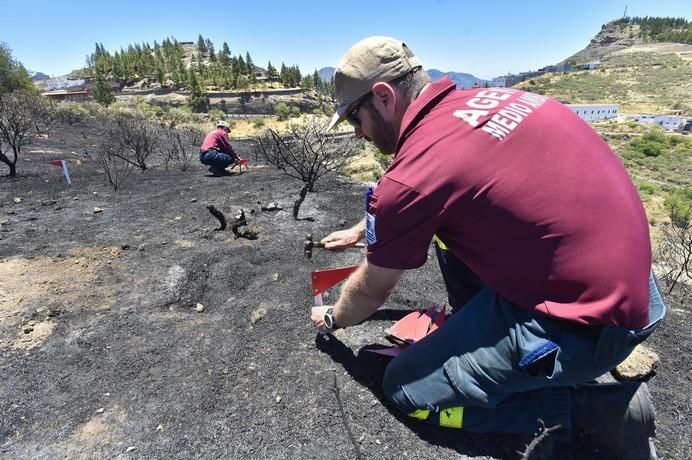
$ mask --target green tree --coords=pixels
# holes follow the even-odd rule
[[[312,77],[313,81],[313,85],[316,90],[321,93],[323,89],[322,79],[321,79],[317,70],[316,68],[315,70]]]
[[[228,42],[224,42],[222,46],[222,49],[218,56],[218,59],[221,64],[221,65],[225,67],[230,65],[231,59],[231,54],[230,49],[227,43]]]
[[[209,99],[206,90],[200,85],[196,75],[192,69],[190,69],[189,76],[189,83],[188,88],[189,92],[188,101],[188,105],[193,112],[206,112],[209,107]]]
[[[27,71],[22,64],[15,60],[12,56],[11,51],[6,44],[0,42],[0,94],[17,90],[35,91],[34,85]]]
[[[101,73],[97,73],[95,86],[92,92],[92,95],[97,102],[104,106],[108,106],[114,102],[115,98],[108,82],[102,75]]]
[[[213,43],[210,39],[206,39],[206,43],[207,51],[209,55],[209,59],[211,63],[216,61],[215,49]]]
[[[201,34],[199,34],[198,39],[197,45],[199,53],[205,53],[208,51],[207,48],[205,39],[203,38]]]
[[[267,77],[270,81],[276,79],[277,75],[277,71],[275,67],[271,64],[271,61],[268,61],[267,68]]]
[[[309,91],[313,89],[314,88],[313,79],[313,78],[309,76],[305,76],[302,80],[300,84],[301,88],[305,91]]]

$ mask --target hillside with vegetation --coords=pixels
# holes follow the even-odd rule
[[[605,24],[586,48],[564,60],[575,68],[588,63],[601,62],[597,69],[589,70],[576,70],[542,75],[520,83],[517,87],[557,98],[570,103],[618,103],[622,112],[656,112],[660,113],[677,112],[692,113],[692,23],[682,18],[627,17]]]
[[[106,106],[112,103],[108,81],[116,81],[121,89],[136,88],[170,88],[187,94],[187,107],[193,112],[207,112],[210,108],[210,92],[217,91],[253,92],[284,89],[297,89],[314,92],[323,97],[331,94],[331,83],[323,80],[316,71],[311,75],[302,75],[298,65],[288,66],[282,62],[278,70],[269,59],[266,68],[256,66],[249,52],[233,55],[226,41],[217,52],[213,42],[200,34],[196,43],[190,42],[179,42],[173,37],[164,39],[162,43],[154,42],[153,46],[148,43],[135,43],[112,53],[105,49],[101,43],[96,43],[95,50],[88,58],[86,68],[78,73],[96,80],[95,99]],[[241,100],[243,104],[249,101]]]
[[[600,68],[593,70],[582,70],[559,73],[550,73],[519,83],[517,87],[553,97],[571,103],[614,103],[619,104],[621,112],[628,113],[656,112],[660,113],[677,112],[692,113],[692,45],[676,44],[648,44],[634,46],[611,53],[601,58]]]

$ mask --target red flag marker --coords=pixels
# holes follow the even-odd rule
[[[69,185],[71,185],[71,181],[65,160],[52,160],[48,162],[48,163],[59,168],[62,168],[66,181]]]
[[[358,268],[358,264],[353,266],[343,267],[335,269],[319,270],[312,272],[312,292],[313,296],[320,294],[344,280],[353,272]]]

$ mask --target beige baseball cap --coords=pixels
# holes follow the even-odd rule
[[[222,127],[226,129],[230,129],[230,127],[227,122],[223,121],[224,120],[219,120],[217,123],[217,128],[220,127]]]
[[[373,36],[364,39],[353,45],[341,59],[335,71],[334,82],[336,101],[336,111],[329,126],[329,130],[343,121],[358,101],[371,91],[373,84],[380,82],[389,82],[405,75],[421,65],[417,58],[403,42],[394,38],[383,36]]]

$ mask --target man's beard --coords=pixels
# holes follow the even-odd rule
[[[395,153],[396,145],[398,138],[398,133],[392,123],[386,122],[379,112],[373,108],[370,111],[373,127],[373,134],[371,141],[384,155],[391,155]]]

